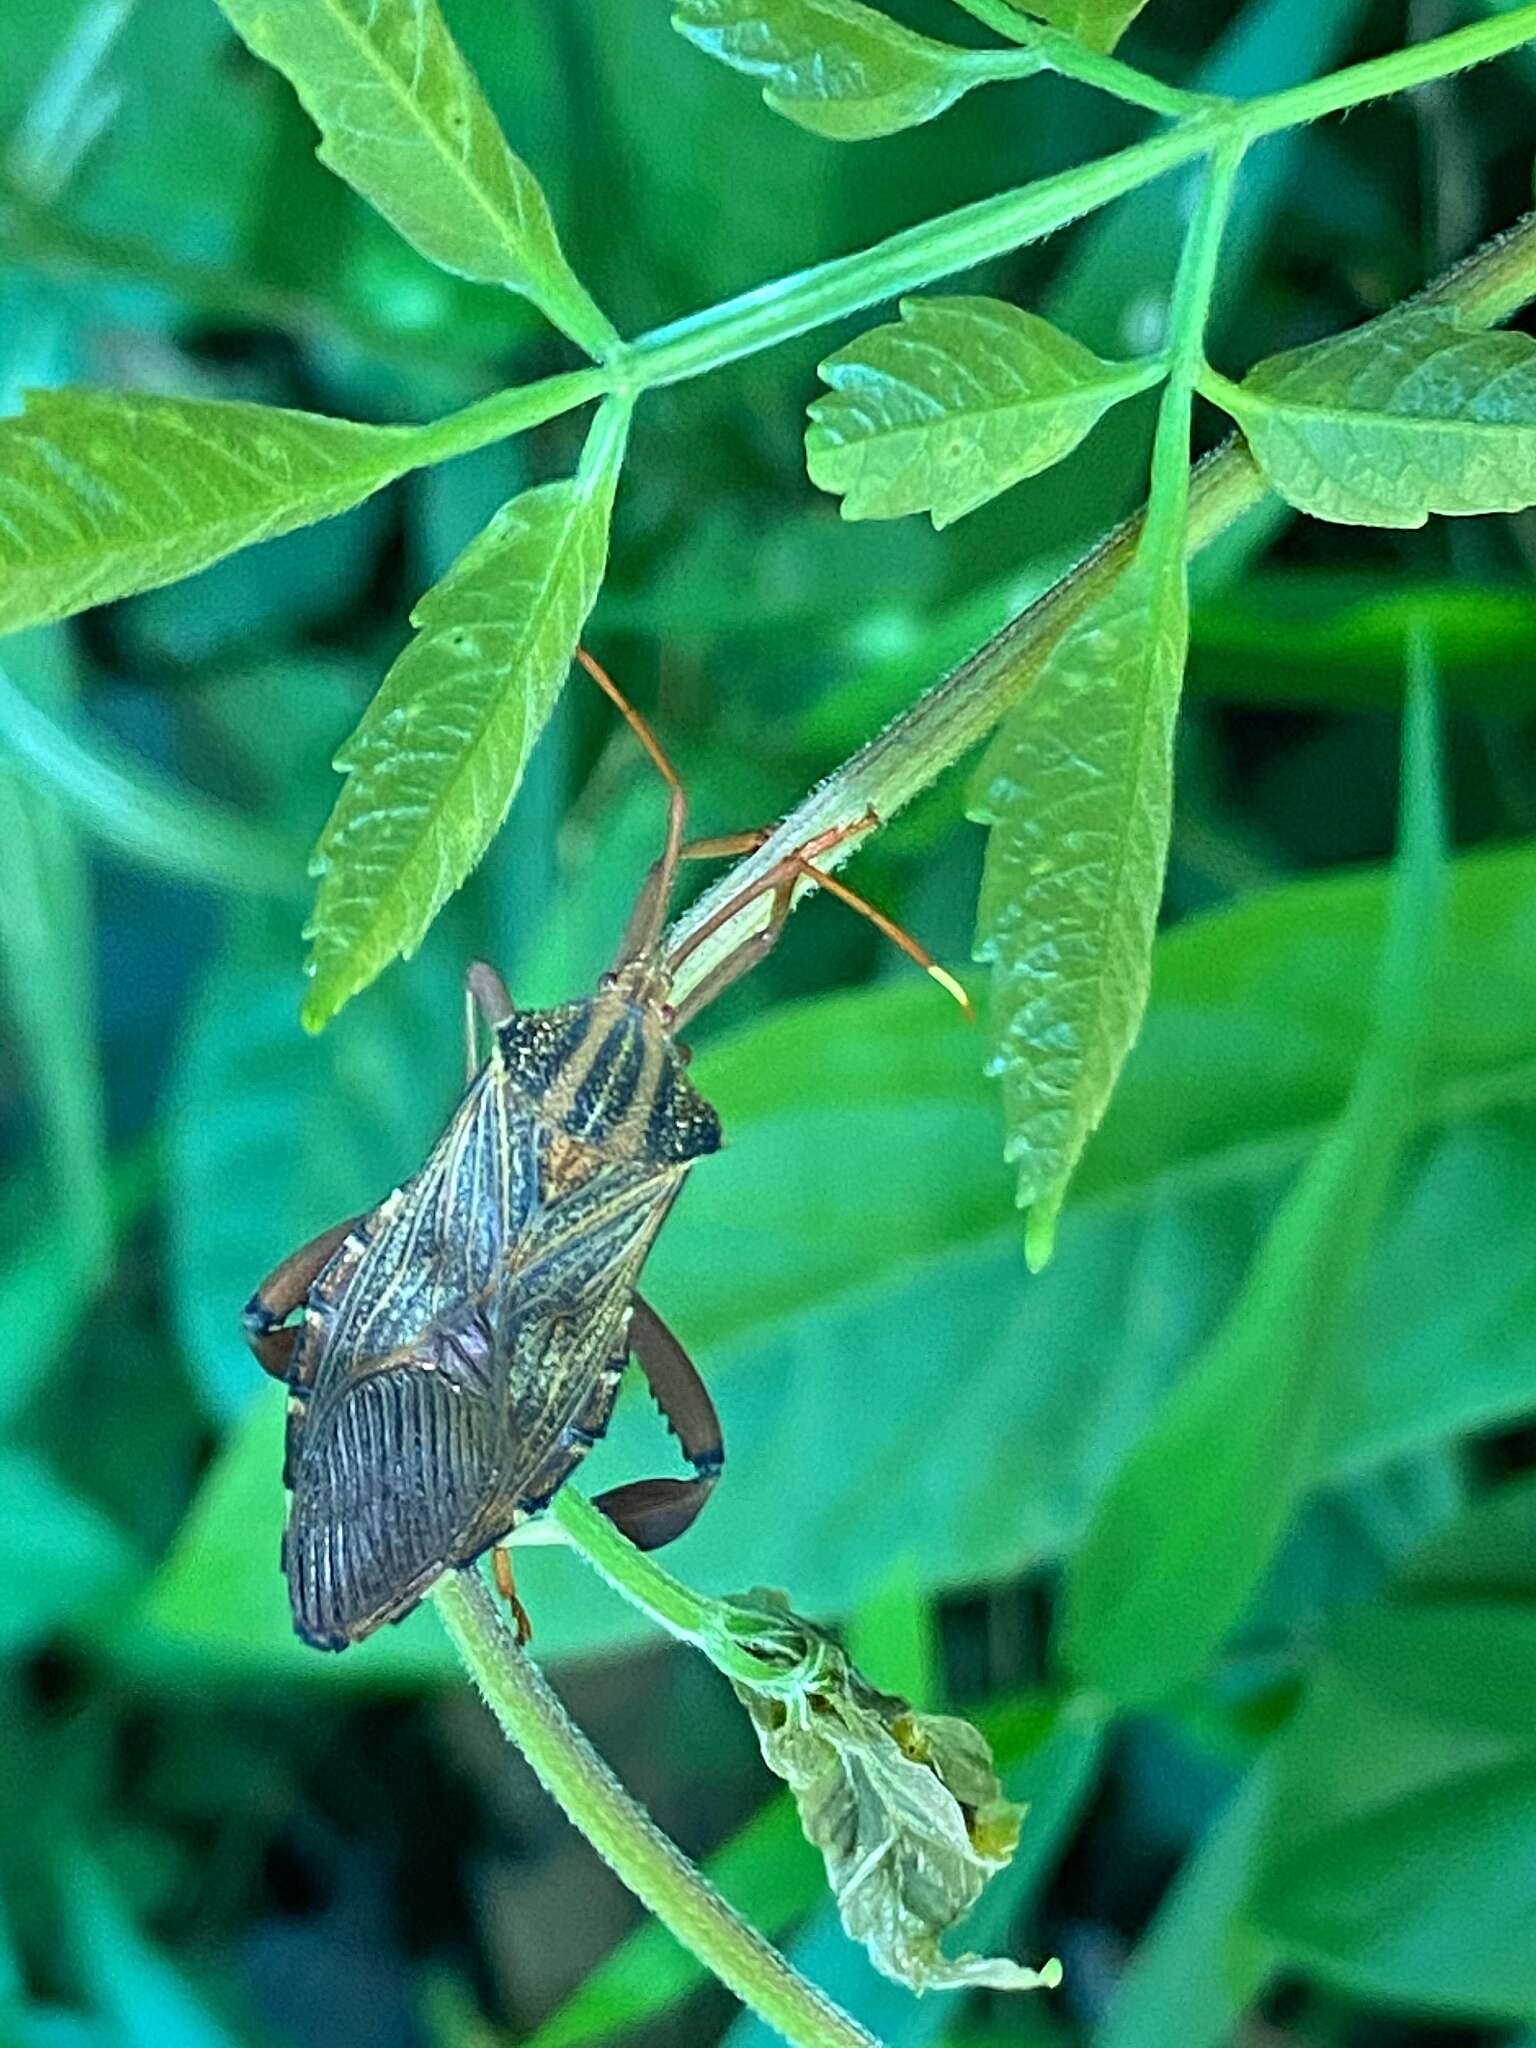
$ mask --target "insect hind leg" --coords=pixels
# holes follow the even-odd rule
[[[599,1495],[594,1502],[639,1549],[655,1549],[673,1541],[692,1525],[712,1491],[724,1464],[722,1432],[712,1398],[683,1346],[654,1310],[637,1296],[633,1305],[629,1335],[630,1346],[646,1374],[655,1399],[697,1475],[692,1480],[655,1479],[632,1482]]]
[[[287,1378],[298,1334],[281,1328],[287,1317],[304,1302],[317,1277],[362,1218],[352,1217],[331,1227],[289,1255],[267,1276],[245,1306],[242,1319],[247,1342],[266,1371],[279,1378]]]

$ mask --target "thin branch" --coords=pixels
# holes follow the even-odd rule
[[[798,2048],[880,2048],[875,2038],[804,1978],[732,1908],[626,1791],[571,1718],[541,1672],[515,1641],[477,1570],[449,1571],[433,1591],[436,1607],[485,1700],[548,1792],[631,1890],[739,1999]]]

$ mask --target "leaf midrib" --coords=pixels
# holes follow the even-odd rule
[[[822,452],[835,452],[897,441],[909,436],[923,437],[953,422],[968,423],[992,421],[999,413],[1028,413],[1038,410],[1062,410],[1073,405],[1094,402],[1104,393],[1129,395],[1140,380],[1123,373],[1112,378],[1087,382],[1058,393],[1013,399],[1001,399],[982,407],[974,404],[938,410],[928,421],[905,422],[898,426],[876,428],[875,432],[840,440]],[[820,416],[814,421],[817,428],[830,435],[834,431]],[[918,390],[905,380],[890,377],[889,382],[905,384],[905,389]]]
[[[348,42],[367,60],[377,60],[372,67],[383,78],[392,97],[408,113],[420,112],[420,130],[432,139],[439,157],[459,184],[473,197],[479,208],[506,245],[515,265],[517,257],[509,242],[509,224],[480,180],[470,173],[468,158],[455,158],[436,119],[428,117],[422,101],[414,98],[403,80],[381,58],[374,43],[335,0],[318,0]],[[520,163],[504,138],[499,138],[515,186]],[[527,230],[520,221],[514,231],[525,235]],[[520,267],[519,274],[526,282],[529,274]]]

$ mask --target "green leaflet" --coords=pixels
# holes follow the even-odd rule
[[[1084,1680],[1125,1704],[1150,1702],[1173,1693],[1204,1670],[1256,1591],[1305,1492],[1314,1484],[1339,1401],[1335,1386],[1349,1352],[1340,1342],[1409,1132],[1419,1044],[1429,1003],[1429,957],[1438,920],[1444,870],[1436,742],[1427,679],[1413,692],[1405,725],[1402,846],[1374,1030],[1345,1109],[1298,1177],[1262,1241],[1236,1301],[1207,1347],[1185,1372],[1103,1498],[1068,1574],[1063,1653]]]
[[[956,49],[907,30],[858,0],[678,0],[672,16],[674,28],[698,47],[747,75],[762,79],[765,104],[797,124],[834,140],[859,140],[889,134],[933,119],[972,86],[994,77],[1027,75],[1041,67],[1029,53]]]
[[[1431,310],[1399,314],[1331,340],[1261,362],[1239,386],[1209,375],[1201,387],[1236,418],[1268,482],[1294,507],[1329,521],[1399,528],[1421,526],[1430,513],[1461,515],[1521,510],[1536,502],[1536,340],[1520,332],[1468,332],[1448,312]]]
[[[1172,743],[1189,628],[1183,555],[1151,563],[1143,550],[1105,598],[1068,631],[1041,670],[1033,689],[991,744],[978,774],[971,815],[991,826],[978,914],[977,958],[992,962],[995,1050],[988,1070],[1002,1079],[1009,1160],[1018,1166],[1018,1202],[1031,1208],[1025,1249],[1036,1271],[1048,1260],[1067,1183],[1106,1106],[1143,1015],[1171,821]]]
[[[1076,36],[1090,48],[1105,52],[1111,51],[1129,26],[1146,4],[1146,0],[1029,0],[1027,11]]]
[[[416,464],[420,436],[415,429],[370,426],[242,401],[197,400],[68,389],[29,393],[25,413],[0,422],[0,632],[56,618],[180,578],[234,550],[349,508]]]
[[[103,2037],[121,2048],[162,2048],[173,2041],[177,2048],[240,2048],[244,2037],[227,2027],[212,2004],[165,1951],[153,1945],[132,1919],[107,1870],[83,1842],[66,1838],[59,1846],[56,1879],[62,1900],[62,1944],[93,2013],[106,2022]]]
[[[252,50],[286,75],[321,133],[320,156],[429,259],[449,271],[521,292],[590,354],[601,355],[616,339],[614,332],[565,261],[544,195],[531,171],[510,149],[482,92],[433,0],[219,0],[225,13]]]
[[[306,968],[314,981],[302,1007],[306,1028],[317,1030],[396,955],[412,955],[439,909],[479,861],[507,812],[533,748],[559,693],[605,568],[609,519],[627,431],[628,409],[612,401],[599,412],[575,477],[533,488],[508,502],[411,613],[419,632],[393,664],[362,721],[335,759],[348,779],[321,836],[311,868],[320,880],[306,935],[312,942]]]
[[[1108,363],[1042,319],[1004,302],[976,295],[903,300],[900,322],[873,329],[822,362],[818,372],[833,392],[812,402],[806,444],[808,472],[820,489],[842,495],[845,519],[890,518],[927,510],[940,529],[1022,480],[1051,466],[1075,448],[1109,407],[1151,383],[1160,367]]]
[[[1536,1948],[1530,1940],[1530,1873],[1536,1866],[1536,1738],[1529,1706],[1536,1689],[1536,1489],[1529,1474],[1482,1502],[1408,1561],[1382,1596],[1340,1617],[1323,1642],[1319,1669],[1274,1752],[1275,1787],[1253,1863],[1244,1911],[1248,1925],[1280,1958],[1365,1997],[1503,2021],[1536,2021]]]

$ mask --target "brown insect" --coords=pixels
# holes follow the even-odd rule
[[[596,1503],[643,1549],[677,1538],[698,1515],[723,1466],[716,1408],[680,1342],[635,1291],[646,1257],[693,1161],[720,1146],[719,1117],[688,1080],[678,1031],[775,944],[800,879],[809,875],[867,913],[947,984],[928,956],[881,914],[813,866],[817,856],[875,819],[824,831],[746,886],[666,957],[661,934],[679,861],[744,851],[764,842],[766,832],[683,845],[687,799],[655,736],[585,651],[579,659],[619,706],[669,784],[665,849],[643,885],[613,967],[592,997],[520,1013],[495,969],[476,962],[466,976],[467,1091],[423,1168],[371,1211],[335,1226],[283,1260],[246,1305],[245,1330],[260,1363],[289,1386],[285,1480],[292,1497],[281,1551],[297,1633],[317,1647],[339,1649],[408,1614],[445,1569],[466,1566],[546,1505],[607,1426],[628,1354],[635,1354],[695,1476],[634,1482],[603,1493]],[[668,1000],[677,970],[702,942],[762,893],[771,896],[768,923],[733,949],[678,1006]],[[527,1632],[504,1551],[496,1551],[497,1576]],[[476,1011],[492,1034],[489,1058],[477,1062]]]

